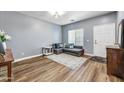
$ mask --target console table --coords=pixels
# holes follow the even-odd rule
[[[43,56],[44,56],[48,55],[53,54],[53,50],[52,47],[42,47],[42,52]]]
[[[6,49],[5,55],[3,55],[3,58],[0,63],[0,67],[7,66],[7,73],[8,81],[10,82],[12,78],[12,63],[14,60],[13,55],[11,49]]]

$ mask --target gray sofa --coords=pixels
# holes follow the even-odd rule
[[[55,54],[65,53],[77,56],[80,56],[84,54],[84,51],[83,46],[76,46],[72,44],[67,44],[64,48],[62,45],[64,44],[60,43],[57,43],[53,45],[53,49]],[[69,47],[72,46],[74,47]]]
[[[66,53],[71,54],[76,56],[80,56],[84,54],[84,50],[82,46],[75,46],[72,48],[63,48],[63,52]]]

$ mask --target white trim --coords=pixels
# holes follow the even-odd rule
[[[36,57],[42,56],[42,54],[37,54],[39,55],[35,55],[22,58],[18,59],[16,59],[13,63],[19,62],[25,60]],[[88,53],[84,53],[84,55],[95,56],[92,54]]]
[[[18,59],[16,59],[13,63],[25,60],[36,57],[42,56],[42,54],[37,54],[39,55],[35,55],[22,58]]]
[[[94,54],[86,53],[83,54],[85,55],[94,56]]]

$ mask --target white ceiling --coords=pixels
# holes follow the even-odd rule
[[[60,25],[64,25],[76,22],[82,20],[83,20],[94,17],[106,14],[114,11],[66,11],[65,14],[58,18],[53,17],[55,16],[50,15],[48,11],[20,11],[20,13],[33,17],[39,19],[50,22],[56,24]]]

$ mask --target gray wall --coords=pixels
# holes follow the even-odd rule
[[[63,40],[62,38],[63,43],[68,43],[68,32],[69,30],[83,28],[84,30],[84,48],[86,53],[94,54],[93,53],[93,27],[96,25],[104,24],[108,23],[112,23],[115,22],[116,24],[117,20],[117,12],[113,12],[113,13],[108,14],[101,16],[100,16],[93,18],[85,20],[71,24],[63,26],[62,27],[62,34],[63,38],[62,36]],[[89,40],[89,42],[86,41]]]
[[[44,21],[38,20],[34,18],[21,14],[17,12],[0,12],[0,29],[2,28],[6,32],[12,37],[12,40],[7,42],[7,47],[8,47],[12,48],[14,55],[15,59],[20,58],[35,55],[40,53],[41,49],[39,49],[43,46],[47,46],[53,43],[60,42],[62,42],[61,29],[62,28],[58,25],[52,24]]]

